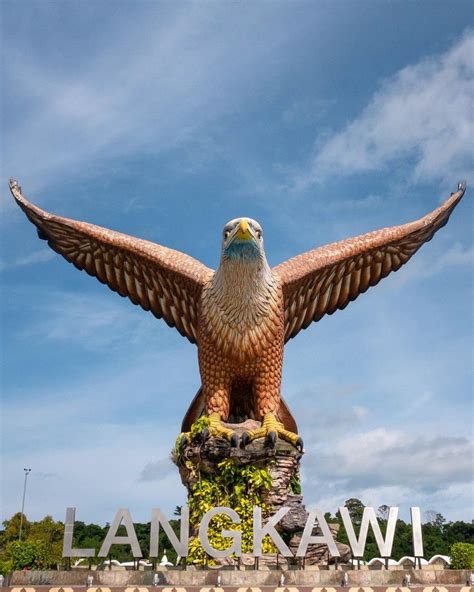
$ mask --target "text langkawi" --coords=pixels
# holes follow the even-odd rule
[[[360,559],[364,554],[369,526],[371,527],[381,556],[387,558],[391,556],[399,507],[390,507],[386,527],[385,538],[382,533],[374,509],[370,507],[364,507],[358,536],[357,536],[347,507],[340,507],[339,511],[348,537],[353,556]],[[180,524],[180,538],[176,534],[160,508],[152,509],[150,537],[149,557],[156,558],[159,553],[159,531],[161,526],[179,557],[188,556],[189,530],[189,509],[182,508]],[[238,530],[223,530],[221,535],[230,539],[230,546],[224,550],[214,548],[209,541],[208,532],[210,522],[217,515],[222,514],[228,516],[236,526],[240,523],[240,518],[234,510],[226,507],[216,507],[206,513],[201,521],[198,532],[200,543],[208,555],[214,558],[223,558],[232,555],[241,556],[242,533]],[[139,559],[143,556],[129,509],[121,508],[117,512],[98,553],[99,558],[108,556],[112,545],[130,545],[134,557]],[[286,557],[293,557],[292,553],[277,530],[278,523],[290,509],[283,506],[263,524],[262,511],[260,507],[253,507],[253,556],[258,557],[262,556],[262,542],[265,536],[269,536],[273,541],[280,554]],[[304,557],[310,544],[325,544],[332,557],[339,557],[340,554],[323,513],[318,509],[314,509],[309,512],[296,556]],[[75,507],[67,508],[63,549],[63,557],[95,557],[95,550],[90,548],[73,548]],[[423,558],[423,547],[420,508],[413,506],[410,510],[413,538],[413,556]],[[120,525],[125,527],[126,535],[117,535]],[[319,527],[320,534],[313,535],[314,527]]]

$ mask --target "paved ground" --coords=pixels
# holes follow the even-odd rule
[[[282,586],[278,587],[272,586],[251,587],[219,586],[173,586],[145,587],[141,586],[119,587],[95,587],[87,588],[86,586],[58,587],[42,586],[28,587],[14,586],[1,588],[0,591],[11,592],[411,592],[474,592],[474,587],[464,586],[417,586],[405,587],[385,586],[363,587],[340,587]]]

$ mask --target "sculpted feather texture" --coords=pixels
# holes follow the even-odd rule
[[[282,302],[281,289],[277,279],[272,273],[265,258],[263,257],[257,261],[223,261],[208,284],[204,288],[201,300],[202,330],[215,342],[216,346],[232,358],[244,360],[261,354],[275,338],[280,327],[276,320],[282,310]]]
[[[213,434],[227,437],[235,444],[235,434],[218,424],[221,420],[253,418],[261,420],[263,427],[249,437],[277,434],[298,445],[296,424],[280,394],[284,343],[315,321],[345,307],[372,286],[407,262],[448,220],[451,213],[466,192],[464,183],[439,207],[420,219],[400,226],[386,228],[317,248],[288,260],[272,269],[268,265],[263,246],[263,232],[258,222],[249,218],[237,218],[224,225],[220,266],[215,272],[186,254],[146,241],[90,224],[50,214],[25,199],[16,181],[11,180],[10,189],[18,204],[38,230],[38,235],[67,260],[130,300],[164,320],[197,345],[202,384],[183,421],[183,432],[202,414],[210,415]]]

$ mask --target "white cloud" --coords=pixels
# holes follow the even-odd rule
[[[179,432],[179,422],[199,384],[193,348],[184,346],[177,352],[162,347],[158,350],[125,347],[123,351],[113,350],[111,362],[102,358],[102,365],[85,365],[80,373],[62,375],[60,387],[42,383],[25,388],[21,383],[14,389],[6,392],[2,407],[2,518],[10,517],[18,508],[18,494],[22,485],[22,466],[32,467],[26,514],[35,520],[52,513],[56,519],[62,519],[66,506],[77,505],[78,519],[101,522],[110,521],[119,505],[129,506],[136,520],[148,520],[150,509],[158,504],[168,513],[185,498],[185,490],[180,482],[178,471],[167,459]],[[53,359],[48,370],[54,374],[56,365]]]
[[[306,455],[303,464],[303,487],[308,505],[332,511],[350,497],[361,499],[365,505],[377,507],[383,504],[401,507],[402,515],[407,516],[409,507],[418,505],[424,510],[434,508],[446,515],[449,520],[466,519],[466,509],[473,506],[472,461],[474,450],[472,438],[438,435],[418,435],[414,432],[376,428],[365,432],[352,433],[335,442],[331,441],[314,446]]]
[[[454,268],[465,268],[471,271],[474,261],[474,247],[464,247],[461,243],[457,242],[448,247],[444,252],[447,240],[441,240],[436,243],[437,246],[429,249],[424,249],[414,257],[404,269],[402,273],[398,273],[394,282],[394,288],[402,288],[408,283],[412,281],[420,282],[443,272],[448,272]]]
[[[342,401],[336,400],[345,396],[340,388],[325,387],[325,395],[324,399],[320,396],[318,400],[318,405],[315,405],[314,394],[297,393],[291,403],[291,407],[294,414],[301,419],[299,423],[300,434],[306,434],[308,442],[313,443],[321,439],[325,439],[329,436],[331,440],[366,422],[370,415],[370,410],[362,405],[344,405]]]
[[[322,141],[312,162],[310,169],[299,177],[297,184],[304,186],[327,178],[331,174],[349,174],[358,172],[383,170],[396,164],[401,158],[411,158],[413,181],[439,179],[463,177],[472,170],[474,147],[474,120],[472,114],[474,99],[474,34],[469,32],[443,55],[435,56],[403,69],[382,84],[362,113],[341,131]]]
[[[370,210],[375,207],[382,206],[384,199],[380,194],[369,194],[359,199],[349,198],[345,198],[327,202],[321,205],[322,209],[324,206],[328,211],[337,212],[342,210],[346,212],[351,211],[365,210]]]
[[[45,294],[37,290],[35,294],[35,315],[23,330],[19,330],[20,337],[24,339],[36,338],[40,341],[48,340],[65,343],[69,345],[77,344],[86,349],[98,349],[123,346],[129,347],[138,344],[142,346],[156,335],[158,323],[162,324],[150,314],[133,305],[126,299],[121,298],[116,294],[108,293],[108,288],[100,292],[93,291],[88,293],[75,293],[63,291],[51,291]]]
[[[472,430],[468,392],[472,386],[470,363],[472,335],[467,322],[465,334],[449,338],[454,315],[462,316],[464,308],[458,308],[455,313],[439,308],[444,304],[429,282],[424,284],[418,301],[408,290],[394,290],[393,280],[382,286],[353,305],[349,314],[344,311],[326,319],[300,335],[286,350],[284,391],[305,441],[306,453],[302,461],[303,487],[306,503],[332,512],[349,497],[357,497],[368,505],[378,506],[384,503],[400,506],[405,513],[411,505],[418,505],[425,510],[433,507],[450,519],[469,519],[473,500],[469,480],[472,475]],[[453,272],[458,273],[461,268],[455,266]]]
[[[173,472],[177,471],[177,469],[173,464],[170,458],[166,457],[154,462],[150,462],[145,465],[140,474],[139,479],[141,481],[161,481],[171,474]]]
[[[422,514],[432,508],[440,512],[450,521],[460,520],[467,521],[471,520],[471,515],[465,511],[473,507],[473,490],[464,483],[456,483],[446,485],[445,489],[419,492],[415,490],[409,485],[395,485],[379,487],[363,487],[356,490],[343,489],[339,487],[327,488],[322,484],[317,487],[318,493],[314,493],[308,506],[328,510],[334,513],[339,506],[343,505],[347,499],[354,497],[358,498],[367,506],[377,508],[384,504],[391,506],[396,506],[400,508],[400,518],[409,521],[409,508],[415,506],[421,507]]]
[[[6,262],[0,261],[0,270],[6,270],[35,264],[39,263],[43,263],[48,261],[55,257],[55,253],[51,250],[45,250],[36,251],[28,255],[23,257],[19,257],[10,262]]]
[[[85,176],[91,175],[89,167],[105,166],[110,157],[139,153],[144,147],[149,155],[164,152],[190,142],[206,126],[206,134],[214,121],[241,108],[243,103],[254,100],[272,72],[284,68],[286,44],[291,40],[291,26],[275,12],[271,17],[272,35],[261,35],[256,32],[270,23],[265,7],[255,7],[250,11],[232,10],[223,15],[220,7],[208,5],[208,10],[188,4],[165,10],[142,10],[134,13],[134,19],[119,27],[113,20],[104,24],[103,37],[108,36],[107,47],[92,56],[81,53],[80,68],[58,69],[16,43],[3,42],[8,57],[4,62],[5,88],[11,96],[30,97],[20,122],[13,126],[6,117],[4,143],[9,147],[4,157],[3,168],[7,174],[17,176],[34,191],[67,170],[73,176],[81,167]],[[241,32],[249,27],[250,42]],[[276,64],[273,59],[276,52],[282,57]]]
[[[340,440],[328,451],[314,451],[319,474],[344,483],[350,489],[407,485],[415,489],[424,489],[435,490],[444,488],[446,484],[469,481],[471,477],[474,442],[466,437],[457,437],[440,435],[430,436],[383,428],[377,428],[366,432],[353,434]]]
[[[118,507],[123,506],[129,507],[135,521],[147,521],[152,508],[158,505],[170,515],[176,504],[184,503],[186,492],[180,481],[177,468],[173,467],[160,482],[139,478],[139,467],[148,459],[165,456],[171,448],[174,439],[173,428],[156,430],[156,426],[149,423],[116,425],[105,422],[82,422],[75,418],[64,433],[61,446],[47,446],[43,435],[41,445],[29,450],[13,450],[4,455],[2,466],[3,493],[2,508],[3,519],[9,517],[18,510],[18,503],[23,477],[21,467],[28,466],[33,469],[29,479],[25,512],[29,518],[37,520],[48,514],[63,521],[66,507],[76,505],[78,520],[102,523],[111,521]],[[54,430],[52,423],[44,429]],[[54,466],[54,474],[49,470]]]
[[[295,35],[288,20],[271,24],[273,39],[260,35],[269,18],[259,12],[222,20],[217,28],[214,16],[188,6],[169,19],[143,21],[139,13],[120,35],[111,36],[103,52],[81,54],[80,67],[56,71],[46,58],[10,53],[14,59],[6,60],[6,75],[18,96],[31,97],[29,108],[8,132],[4,169],[33,190],[67,174],[91,175],[90,167],[103,167],[110,156],[157,152],[177,147],[189,150],[189,158],[176,164],[176,174],[202,165],[219,153],[248,181],[247,192],[274,196],[274,187],[258,160],[226,153],[233,138],[222,140],[228,129],[224,123],[215,143],[209,125],[257,98],[272,72],[283,75],[285,35]],[[69,345],[102,352],[84,371],[84,380],[56,380],[30,391],[17,387],[4,411],[8,448],[5,457],[5,512],[15,512],[23,475],[14,472],[27,458],[45,487],[32,488],[29,503],[37,517],[59,510],[78,498],[79,519],[109,520],[122,499],[128,506],[151,507],[158,501],[173,507],[184,492],[175,469],[167,470],[166,457],[179,429],[176,422],[197,388],[196,351],[187,344],[173,351],[156,351],[164,344],[154,332],[171,331],[148,314],[102,289],[104,296],[54,293],[32,299],[31,307],[36,315],[24,337],[63,350]],[[459,502],[457,510],[465,520],[468,503],[465,482],[450,483],[430,466],[425,481],[416,472],[424,462],[429,464],[431,445],[447,478],[458,478],[466,466],[456,456],[470,450],[468,437],[439,440],[432,434],[418,434],[429,404],[435,411],[443,395],[453,393],[449,404],[440,405],[439,422],[427,417],[431,431],[443,423],[446,435],[466,431],[468,413],[452,383],[465,372],[468,344],[436,332],[433,342],[423,341],[435,317],[424,318],[419,301],[414,304],[380,287],[380,297],[394,305],[377,308],[371,292],[344,312],[299,336],[297,349],[289,349],[285,366],[289,392],[297,393],[306,386],[312,391],[299,404],[295,393],[290,403],[302,420],[301,433],[309,445],[302,465],[307,475],[304,492],[309,502],[319,496],[321,508],[333,511],[346,498],[357,494],[367,503],[402,503],[450,510],[453,498]],[[466,119],[466,101],[471,99],[472,68],[467,60],[473,37],[469,34],[448,53],[405,69],[386,83],[357,120],[323,143],[305,180],[311,182],[328,174],[382,169],[404,155],[414,159],[413,174],[421,179],[454,175],[468,154],[473,122]],[[458,245],[422,261],[424,250],[406,269],[416,277],[470,264],[473,251]],[[265,201],[288,234],[316,236],[309,209],[301,220],[283,185],[276,187],[285,195]],[[278,122],[292,126],[310,124],[323,103],[297,99]],[[347,199],[327,202],[329,213],[361,210],[364,215],[384,199],[376,194],[358,200],[349,193]],[[348,451],[355,442],[364,452],[361,474],[368,474],[367,483],[356,486],[357,475]],[[393,460],[393,474],[408,482],[394,485],[389,474],[376,475],[376,461],[383,465],[386,457]],[[250,43],[242,34],[249,20],[257,22],[261,44]],[[381,427],[381,416],[386,421],[405,421],[403,433]],[[15,261],[18,266],[43,259],[39,253]],[[391,289],[408,278],[405,270],[391,279]],[[342,468],[331,473],[330,448]],[[131,204],[130,209],[148,206],[142,195]],[[426,483],[443,482],[443,489],[426,491]],[[373,440],[360,441],[359,432],[366,427]],[[179,398],[179,408],[165,410]],[[371,359],[370,370],[364,367],[364,357]],[[408,448],[416,445],[420,450],[413,456]],[[416,405],[419,415],[405,412]],[[133,355],[123,355],[129,344]],[[377,450],[380,435],[384,450]],[[366,450],[372,445],[375,459]],[[109,34],[104,22],[103,39]]]

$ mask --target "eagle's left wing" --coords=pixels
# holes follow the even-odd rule
[[[48,213],[25,199],[16,181],[10,180],[10,189],[16,201],[31,222],[37,227],[39,237],[48,241],[49,246],[77,268],[86,272],[108,286],[112,290],[159,318],[163,318],[169,326],[174,327],[194,344],[197,340],[198,311],[201,292],[213,272],[199,261],[185,254],[158,244],[84,222],[70,219]]]
[[[385,228],[352,238],[320,247],[297,256],[277,266],[273,270],[280,278],[283,291],[285,315],[285,342],[296,335],[300,330],[308,327],[311,322],[320,320],[325,314],[332,314],[338,309],[343,309],[352,301],[391,272],[397,270],[412,257],[421,246],[432,238],[437,231],[446,224],[452,211],[461,199],[465,191],[465,182],[458,184],[458,191],[454,193],[438,208],[420,219],[403,225]]]

